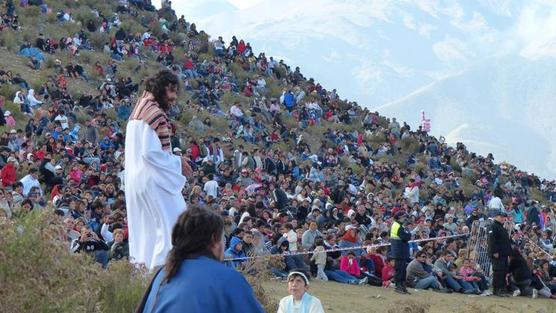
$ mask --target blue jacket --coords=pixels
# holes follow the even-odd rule
[[[287,108],[291,108],[295,106],[295,98],[293,94],[294,93],[288,92],[284,94],[284,104]]]
[[[155,278],[144,308],[144,313],[195,313],[216,312],[238,313],[242,312],[253,313],[265,312],[254,295],[251,287],[244,277],[238,272],[213,259],[202,256],[195,259],[188,259],[183,261],[176,275],[167,283],[161,284],[165,274],[163,269]]]
[[[226,259],[231,258],[242,258],[246,257],[246,256],[242,249],[238,251],[235,249],[236,245],[242,242],[243,241],[239,238],[234,236],[230,240],[230,244],[229,248],[225,251],[225,257]],[[227,261],[225,265],[235,268],[245,261],[243,260],[237,260],[235,261]]]

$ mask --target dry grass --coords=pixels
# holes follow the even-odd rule
[[[348,285],[331,282],[323,282],[312,280],[309,292],[320,299],[326,312],[365,313],[383,312],[394,313],[443,313],[447,312],[464,313],[528,312],[556,312],[556,301],[545,299],[530,299],[522,297],[514,298],[480,297],[476,296],[468,296],[457,294],[440,294],[429,291],[411,291],[412,295],[406,296],[395,293],[392,288],[386,289],[377,287]],[[287,294],[287,283],[274,281],[263,283],[264,288],[278,301]]]

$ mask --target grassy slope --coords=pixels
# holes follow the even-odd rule
[[[369,286],[355,286],[329,282],[311,281],[310,292],[321,300],[326,312],[364,313],[379,312],[395,312],[418,313],[423,312],[438,313],[453,312],[458,313],[509,312],[524,313],[534,312],[543,313],[556,312],[556,302],[548,299],[532,299],[523,297],[509,298],[469,296],[457,294],[441,294],[428,291],[418,291],[410,290],[412,295],[406,296],[395,293],[392,288],[387,289]],[[269,295],[279,301],[282,297],[287,295],[287,283],[274,281],[263,284]]]

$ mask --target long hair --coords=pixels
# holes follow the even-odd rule
[[[203,208],[192,206],[179,216],[172,232],[172,243],[173,247],[168,255],[165,270],[166,274],[165,279],[167,283],[175,276],[184,260],[202,255],[206,255],[215,257],[208,249],[209,245],[214,242],[221,240],[224,229],[223,219],[218,214]]]
[[[178,77],[172,72],[168,70],[162,70],[157,73],[146,80],[145,85],[145,91],[150,92],[154,97],[156,101],[163,110],[166,111],[169,109],[169,104],[166,98],[166,88],[171,86],[175,86],[176,90],[179,91],[179,86],[180,86]]]

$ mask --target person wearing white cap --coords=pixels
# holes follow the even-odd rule
[[[279,304],[278,313],[325,313],[324,309],[320,301],[317,297],[313,296],[308,293],[309,285],[309,276],[302,271],[294,270],[287,276],[289,296],[282,298]]]
[[[14,118],[9,110],[8,110],[4,112],[4,118],[7,126],[15,127],[16,126],[16,122],[15,118]]]
[[[181,157],[182,174],[187,178],[192,178],[193,174],[193,170],[190,164],[189,163],[190,159],[186,156],[183,155],[182,151],[179,147],[175,147],[174,149],[173,147],[173,154],[178,156]]]

